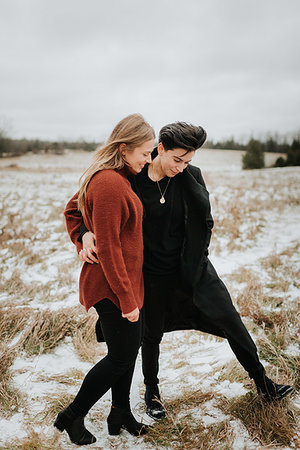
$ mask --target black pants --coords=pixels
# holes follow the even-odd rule
[[[141,318],[136,322],[130,322],[126,318],[122,318],[121,312],[109,299],[103,299],[94,306],[99,315],[102,331],[107,345],[108,351],[107,355],[90,370],[84,379],[79,391],[71,405],[72,410],[80,416],[85,416],[92,406],[111,388],[112,390],[112,405],[119,407],[126,408],[130,405],[129,400],[131,383],[136,359],[141,341]]]
[[[186,329],[195,329],[204,331],[227,339],[230,346],[238,360],[248,373],[251,378],[262,373],[264,369],[259,360],[256,346],[244,325],[239,315],[233,305],[231,309],[227,307],[225,319],[223,316],[221,324],[211,322],[209,318],[194,305],[191,293],[184,291],[180,284],[180,279],[177,275],[163,276],[156,276],[144,274],[145,289],[144,310],[145,328],[142,349],[142,365],[145,385],[153,385],[159,383],[158,375],[159,367],[159,346],[165,330]]]

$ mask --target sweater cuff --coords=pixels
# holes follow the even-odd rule
[[[79,253],[83,248],[83,246],[81,242],[78,242],[76,239],[75,243],[78,255]]]

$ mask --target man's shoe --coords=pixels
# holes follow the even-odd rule
[[[266,376],[265,375],[259,380],[253,380],[255,381],[258,393],[265,399],[268,400],[280,400],[285,397],[289,394],[294,390],[292,386],[278,384],[273,381]]]
[[[158,386],[156,385],[151,386],[147,385],[146,386],[145,397],[146,409],[146,413],[152,418],[156,420],[160,420],[166,416],[166,412],[160,400],[160,396]]]

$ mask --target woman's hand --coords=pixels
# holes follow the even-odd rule
[[[96,256],[96,254],[95,235],[91,232],[87,232],[83,235],[82,240],[83,248],[79,253],[79,257],[81,261],[90,263],[91,264],[97,263],[98,264],[99,262]]]
[[[134,310],[126,314],[123,314],[122,312],[122,317],[127,319],[131,322],[137,322],[139,318],[139,310],[137,306]]]

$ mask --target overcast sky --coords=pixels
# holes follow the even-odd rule
[[[152,124],[157,132],[164,124],[181,120],[204,126],[210,139],[261,137],[269,133],[282,135],[300,131],[300,0],[63,0],[0,0],[0,127],[4,127],[10,136],[47,139],[83,139],[100,141],[107,137],[115,124],[128,113],[139,112]]]

